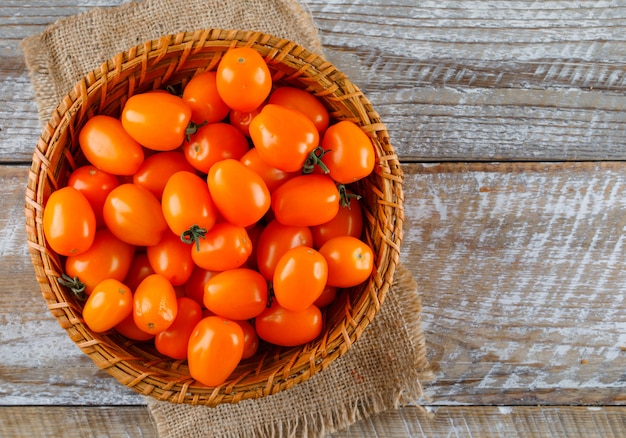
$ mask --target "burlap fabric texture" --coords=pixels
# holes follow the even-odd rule
[[[424,339],[420,325],[421,306],[415,282],[407,269],[400,265],[397,270],[393,286],[376,318],[357,343],[343,356],[322,372],[287,391],[264,398],[211,408],[172,404],[147,397],[146,401],[160,437],[233,436],[320,436],[342,429],[363,418],[406,404],[419,402],[422,395],[421,382],[429,376]],[[323,49],[312,19],[303,6],[295,0],[232,0],[228,2],[191,0],[147,0],[128,3],[116,7],[98,8],[56,22],[42,33],[24,39],[22,46],[34,89],[40,121],[45,124],[56,105],[81,77],[117,53],[130,47],[167,34],[213,27],[219,28],[255,30],[290,39],[322,55]]]

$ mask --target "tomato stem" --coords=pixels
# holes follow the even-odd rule
[[[355,193],[349,192],[344,184],[336,184],[339,191],[340,197],[340,206],[350,209],[351,198],[357,200],[361,199],[361,195]]]
[[[196,243],[196,248],[199,252],[200,248],[199,238],[205,238],[205,235],[208,230],[204,228],[197,226],[199,225],[194,224],[187,230],[182,233],[180,237],[184,243],[191,244]]]
[[[318,146],[310,152],[303,166],[302,171],[303,174],[311,174],[314,170],[316,165],[320,167],[324,174],[328,174],[329,170],[327,166],[323,163],[322,158],[326,153],[330,152],[330,150],[324,150],[322,146]]]
[[[73,277],[73,278],[63,272],[62,276],[57,278],[58,283],[63,286],[70,288],[70,289],[78,299],[82,301],[87,298],[85,291],[86,287],[84,283],[81,282],[77,276]]]
[[[199,129],[200,128],[208,123],[206,120],[201,123],[197,123],[192,121],[190,121],[185,131],[185,139],[189,142],[191,138],[192,135],[196,134]]]

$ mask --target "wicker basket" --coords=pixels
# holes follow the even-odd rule
[[[290,41],[262,33],[237,30],[210,29],[165,36],[119,54],[83,78],[62,100],[44,130],[35,149],[26,192],[26,224],[29,249],[41,291],[50,311],[71,338],[95,363],[123,384],[142,394],[176,403],[212,406],[265,396],[288,389],[321,371],[350,348],[374,318],[390,288],[399,257],[403,219],[402,171],[385,127],[369,101],[356,86],[331,64],[321,57]],[[218,387],[205,387],[190,377],[186,362],[169,359],[159,354],[151,344],[131,341],[112,331],[102,334],[92,333],[81,319],[81,304],[68,289],[59,285],[57,279],[62,272],[63,260],[46,245],[42,227],[42,211],[48,197],[52,191],[65,185],[70,172],[86,162],[78,147],[77,134],[88,118],[96,114],[118,115],[127,98],[133,94],[170,85],[184,85],[193,75],[202,71],[215,69],[222,53],[235,46],[251,46],[266,59],[275,82],[308,90],[324,102],[334,120],[348,119],[358,123],[372,139],[377,153],[377,165],[374,173],[353,188],[363,196],[366,240],[374,249],[375,267],[370,281],[360,287],[344,291],[325,311],[325,330],[316,341],[294,348],[265,348],[250,359],[243,361],[224,384]]]

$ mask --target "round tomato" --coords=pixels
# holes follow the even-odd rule
[[[352,198],[348,206],[341,206],[336,216],[328,222],[311,227],[315,248],[320,248],[325,242],[331,238],[346,235],[360,238],[363,230],[363,216],[360,201],[356,198]]]
[[[78,277],[85,287],[85,292],[88,296],[98,284],[106,279],[114,279],[118,281],[123,281],[126,277],[131,266],[135,250],[135,246],[118,239],[108,228],[104,228],[97,231],[92,244],[88,250],[80,254],[76,255],[68,256],[65,262],[65,273],[72,278]]]
[[[139,285],[135,291],[133,299],[133,314],[136,325],[141,330],[154,335],[170,327],[176,318],[178,310],[177,296],[174,288],[171,284],[164,276],[157,274],[152,274],[145,278]]]
[[[200,305],[190,298],[182,297],[177,299],[178,313],[173,323],[165,330],[156,335],[154,341],[156,349],[162,354],[175,359],[186,359],[188,342],[195,327],[202,318],[202,311]]]
[[[131,312],[123,321],[119,323],[114,327],[117,332],[129,339],[137,341],[146,341],[154,339],[154,335],[143,331],[138,328],[134,320],[133,312]]]
[[[98,333],[106,331],[113,328],[132,313],[133,305],[133,298],[132,291],[125,285],[119,281],[114,279],[106,279],[99,283],[88,298],[85,304],[82,312],[84,321],[91,330]]]
[[[299,111],[306,115],[314,124],[320,133],[324,132],[328,127],[329,123],[329,114],[323,103],[312,94],[304,90],[293,87],[285,86],[279,86],[270,95],[268,103],[275,104],[294,109]]]
[[[152,193],[143,187],[132,183],[124,183],[112,190],[107,197],[103,209],[103,213],[105,224],[119,239],[131,244],[139,246],[149,246],[158,243],[168,227],[163,215],[160,202]]]
[[[376,157],[374,148],[371,140],[360,127],[353,122],[345,120],[329,127],[323,137],[321,145],[325,152],[320,158],[329,171],[329,175],[337,182],[343,184],[349,184],[367,176],[373,171]]]
[[[328,240],[319,250],[326,260],[328,264],[328,284],[334,286],[344,288],[359,285],[368,279],[373,269],[374,257],[372,249],[364,242],[357,238],[350,236],[340,236]]]
[[[182,171],[171,176],[167,182],[164,189],[161,203],[163,215],[171,231],[189,243],[195,242],[204,233],[212,228],[216,222],[217,212],[206,182],[200,177],[194,173]]]
[[[279,259],[290,249],[300,246],[313,246],[313,240],[311,232],[309,228],[305,226],[295,226],[285,225],[273,219],[264,227],[259,236],[256,247],[257,268],[267,281],[273,281],[274,271]]]
[[[194,264],[188,244],[182,241],[180,237],[170,232],[165,232],[161,240],[155,245],[150,246],[146,248],[147,257],[154,271],[168,279],[173,286],[179,286],[184,284],[189,278],[194,267]]]
[[[197,74],[188,82],[183,90],[182,99],[188,104],[192,111],[191,120],[197,124],[218,122],[224,119],[228,114],[230,109],[221,98],[217,90],[216,77],[217,75],[215,71],[208,71]]]
[[[261,219],[270,208],[271,198],[269,190],[261,177],[237,160],[231,159],[226,159],[216,163],[211,167],[207,179],[209,190],[216,207],[225,220],[233,224],[244,227],[252,225]]]
[[[79,144],[82,151],[89,163],[106,172],[116,175],[133,175],[144,160],[144,152],[141,144],[129,135],[125,130],[120,120],[111,116],[103,115],[96,115],[88,120],[80,131],[79,136]]]
[[[181,98],[169,93],[161,93],[150,92],[133,95],[127,100],[122,110],[121,121],[123,128],[137,142],[147,148],[158,151],[165,151],[174,150],[183,144],[191,118],[191,107]]]
[[[233,126],[248,138],[250,137],[249,126],[254,117],[259,114],[265,104],[261,104],[260,106],[251,111],[241,111],[231,110],[229,117],[229,123]]]
[[[191,275],[184,285],[185,295],[195,301],[203,307],[204,303],[203,304],[205,286],[206,282],[219,272],[215,271],[210,271],[202,268],[196,265],[193,269]]]
[[[326,259],[314,248],[300,246],[289,250],[278,260],[273,278],[273,287],[275,298],[283,308],[294,311],[301,311],[313,304],[320,296],[326,285],[328,270]]]
[[[259,272],[246,268],[233,269],[219,273],[209,279],[205,285],[205,289],[203,302],[206,308],[217,315],[234,320],[244,320],[253,318],[259,314],[265,309],[268,298],[268,287],[265,279]]]
[[[243,357],[244,343],[244,335],[241,326],[235,322],[219,316],[209,316],[202,319],[195,327],[189,339],[187,359],[191,376],[199,382],[207,386],[218,386],[225,382],[235,369]]]
[[[118,186],[119,182],[116,176],[99,169],[92,165],[85,165],[74,170],[70,175],[66,186],[75,188],[86,197],[92,208],[96,218],[96,227],[101,229],[104,225],[102,210],[106,197],[112,189]]]
[[[160,200],[165,186],[169,178],[175,173],[181,171],[195,172],[194,168],[187,160],[183,153],[178,151],[167,151],[156,153],[146,158],[138,170],[133,176],[133,183],[141,186],[149,190],[156,198]]]
[[[240,162],[260,176],[265,183],[270,193],[271,193],[286,181],[296,176],[301,174],[301,172],[286,172],[268,165],[260,156],[256,148],[251,148],[240,158]]]
[[[145,277],[155,273],[145,252],[135,252],[134,256],[127,274],[123,281],[133,292]]]
[[[323,320],[321,312],[314,304],[301,311],[293,311],[282,307],[275,299],[271,306],[263,311],[260,315],[255,318],[255,328],[259,337],[267,342],[280,346],[291,347],[300,345],[314,340],[322,332],[323,324]]]
[[[247,359],[251,357],[255,354],[258,349],[259,345],[259,339],[257,335],[254,327],[249,321],[245,320],[237,320],[236,322],[242,329],[244,336],[244,348],[243,350],[242,359]]]
[[[93,242],[96,231],[96,218],[93,210],[87,198],[79,191],[72,187],[64,187],[51,193],[45,205],[43,213],[43,229],[45,238],[53,251],[60,255],[67,256],[80,254],[89,249]]]
[[[300,171],[303,167],[309,156],[318,145],[319,141],[319,134],[313,122],[302,113],[296,110],[273,104],[267,104],[255,118],[250,123],[249,130],[252,141],[262,159],[270,166],[288,172]]]
[[[224,271],[241,267],[246,262],[252,251],[252,244],[246,229],[226,222],[216,223],[206,234],[204,238],[197,240],[198,245],[192,245],[192,256],[195,264],[206,270],[215,271]]]
[[[230,158],[239,160],[249,149],[248,140],[238,129],[231,125],[226,123],[211,123],[201,127],[184,142],[184,151],[187,161],[192,164],[194,168],[203,173],[208,173],[212,165],[221,160]]]
[[[263,57],[254,49],[247,47],[229,49],[220,59],[217,69],[216,83],[218,92],[223,101],[233,110],[242,111],[252,111],[263,103],[270,93],[272,86],[271,74]]]
[[[276,219],[283,224],[301,226],[315,226],[329,221],[337,215],[340,207],[340,193],[334,181],[326,175],[314,174],[307,174],[294,177],[283,184],[273,192],[271,206]]]

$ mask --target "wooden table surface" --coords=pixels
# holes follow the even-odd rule
[[[626,167],[626,0],[591,0],[495,1],[466,0],[307,0],[329,58],[365,91],[386,124],[405,169],[406,225],[401,258],[419,283],[423,304],[423,327],[435,379],[424,387],[426,412],[410,406],[359,422],[333,436],[483,436],[626,436]],[[99,437],[103,436],[152,437],[156,434],[143,398],[99,370],[69,339],[48,311],[38,289],[27,251],[23,213],[27,168],[40,131],[33,91],[19,46],[21,38],[40,32],[54,20],[99,6],[115,6],[124,0],[0,0],[0,235],[0,437]]]

